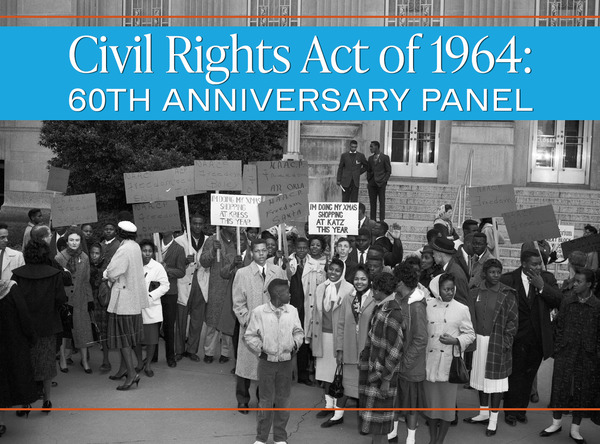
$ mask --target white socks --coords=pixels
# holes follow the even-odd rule
[[[333,409],[335,406],[335,398],[332,397],[332,396],[325,394],[325,409]]]
[[[562,418],[560,419],[554,419],[553,417],[552,424],[552,425],[545,429],[546,432],[551,433],[552,433],[556,431],[561,427],[562,423]]]
[[[499,412],[492,412],[486,411],[486,413],[489,413],[489,423],[487,429],[490,430],[494,430],[494,432],[497,428],[497,424]]]
[[[407,428],[407,433],[406,444],[415,444],[415,440],[416,430],[417,429],[413,430]]]
[[[580,425],[576,424],[571,424],[570,434],[572,438],[579,439],[583,439],[583,438],[579,432],[580,428]]]
[[[342,410],[336,409],[335,411],[334,409],[334,414],[332,418],[329,420],[333,420],[332,421],[341,419],[344,415],[344,410]]]
[[[478,422],[482,422],[489,419],[490,417],[490,411],[488,410],[482,410],[488,408],[488,406],[480,406],[480,411],[478,415],[472,418],[471,417],[472,421]]]
[[[393,430],[387,435],[388,439],[389,440],[394,438],[397,437],[398,429],[398,421],[394,421],[393,426]]]

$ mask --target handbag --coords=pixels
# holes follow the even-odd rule
[[[97,296],[100,307],[104,308],[108,307],[110,300],[111,290],[109,286],[108,285],[107,281],[102,281],[99,286],[98,291],[98,296]]]
[[[448,382],[453,383],[460,384],[464,384],[469,382],[469,375],[467,370],[466,365],[461,355],[461,348],[460,344],[458,345],[459,353],[457,357],[454,353],[455,346],[453,344],[452,352],[452,356],[453,356],[450,368]]]
[[[93,312],[90,311],[91,327],[93,339],[93,342],[96,343],[100,341],[100,331],[94,317]]]
[[[335,372],[334,379],[329,388],[328,394],[334,398],[338,399],[344,397],[343,376],[343,365],[338,364]]]
[[[73,307],[65,303],[60,306],[58,310],[63,328],[63,331],[68,332],[73,329]]]

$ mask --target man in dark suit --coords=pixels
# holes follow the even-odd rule
[[[342,188],[342,202],[358,202],[358,194],[360,183],[360,175],[367,171],[368,165],[367,160],[363,153],[357,151],[358,144],[356,140],[351,140],[349,152],[345,152],[341,156],[340,162],[337,173],[337,185]]]
[[[383,221],[376,222],[372,231],[373,242],[373,246],[378,245],[382,247],[386,252],[391,252],[393,246],[390,240],[386,235],[389,229],[389,227],[387,223]]]
[[[372,230],[375,224],[375,220],[373,220],[366,216],[366,209],[365,205],[361,202],[360,204],[359,202],[359,229],[366,228],[364,229]]]
[[[509,377],[509,388],[504,397],[504,408],[527,408],[529,402],[532,385],[542,360],[551,357],[553,353],[553,331],[551,323],[550,312],[553,308],[559,308],[562,298],[562,294],[557,285],[555,277],[549,272],[543,270],[542,259],[537,251],[526,250],[521,253],[521,267],[511,272],[503,274],[500,281],[516,290],[519,315],[517,333],[514,339],[512,350],[512,373]],[[505,411],[505,422],[513,427],[518,422],[527,423],[526,411]]]
[[[385,192],[388,181],[391,175],[391,164],[389,156],[380,153],[380,143],[377,141],[372,141],[370,145],[370,150],[372,154],[368,160],[367,177],[368,183],[367,187],[368,189],[370,205],[370,215],[371,219],[376,219],[377,199],[379,199],[380,211],[380,215],[379,220],[385,220]]]

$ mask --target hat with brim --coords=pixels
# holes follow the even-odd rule
[[[456,253],[454,246],[454,242],[444,237],[434,238],[430,244],[431,248],[436,251],[452,255]]]
[[[122,230],[126,232],[132,233],[136,233],[137,231],[137,227],[132,222],[126,221],[122,221],[118,223],[118,227]]]

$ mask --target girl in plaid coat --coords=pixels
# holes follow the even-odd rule
[[[359,407],[369,409],[394,408],[394,403],[397,393],[397,375],[402,357],[403,339],[402,327],[403,319],[400,305],[395,298],[396,279],[392,274],[382,273],[374,276],[372,281],[373,297],[378,303],[374,310],[365,347],[360,356],[359,363]],[[379,411],[365,410],[359,412],[359,429],[362,434],[373,434],[373,444],[387,443],[387,434],[393,429],[394,411]]]
[[[518,308],[515,290],[501,283],[502,265],[497,259],[489,259],[483,264],[482,273],[483,280],[480,285],[470,291],[468,301],[476,336],[476,350],[473,357],[473,369],[471,373],[470,385],[479,391],[479,398],[481,410],[477,416],[463,419],[467,423],[487,424],[486,436],[495,435],[497,426],[498,410],[504,392],[508,390],[508,377],[512,371],[512,344],[517,331],[518,319]],[[488,406],[495,410],[491,412],[487,410]]]

